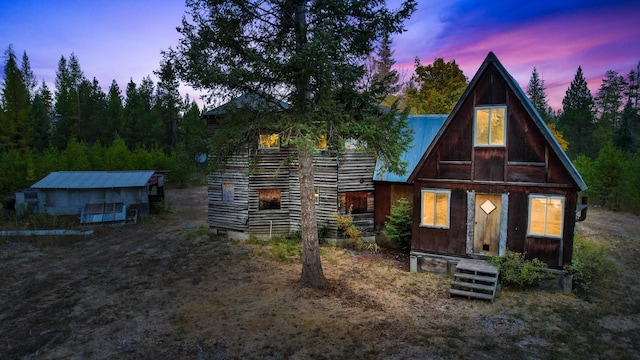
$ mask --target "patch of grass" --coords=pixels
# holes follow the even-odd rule
[[[301,258],[302,248],[299,238],[288,236],[275,236],[267,240],[259,240],[253,236],[247,243],[258,245],[262,248],[259,255],[265,255],[274,260],[282,262],[292,262],[297,261]]]

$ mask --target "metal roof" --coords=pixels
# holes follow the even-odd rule
[[[275,99],[268,96],[263,96],[253,93],[248,93],[232,99],[228,102],[204,113],[203,116],[210,116],[223,115],[236,109],[240,109],[245,107],[256,110],[259,109],[266,109],[279,111],[280,110],[289,108],[289,106],[286,102]]]
[[[53,172],[31,186],[31,188],[46,189],[96,189],[113,188],[142,187],[146,185],[155,172],[152,170],[141,170],[137,171],[67,171]]]
[[[413,140],[409,146],[408,150],[401,156],[401,160],[407,162],[407,171],[402,175],[391,173],[382,173],[381,169],[382,165],[380,160],[377,161],[373,179],[375,181],[400,182],[406,182],[409,176],[412,172],[426,150],[433,140],[445,121],[448,115],[444,114],[433,114],[429,115],[409,115],[407,119],[408,127],[413,130]]]

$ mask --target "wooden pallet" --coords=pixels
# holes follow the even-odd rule
[[[490,265],[485,262],[480,260],[462,259],[457,265],[453,280],[451,284],[450,296],[459,296],[478,299],[488,300],[492,302],[495,296],[499,279],[499,270],[494,266]]]

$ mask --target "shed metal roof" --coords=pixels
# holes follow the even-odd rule
[[[414,138],[406,152],[401,156],[401,160],[407,162],[407,171],[402,175],[391,173],[384,173],[381,171],[382,165],[379,159],[376,163],[376,167],[373,180],[376,181],[399,182],[406,182],[408,178],[426,150],[433,140],[447,118],[448,114],[431,114],[427,115],[408,115],[407,122],[408,127],[412,129]]]
[[[141,170],[137,171],[67,171],[53,172],[31,186],[31,188],[46,189],[94,189],[115,188],[142,187],[146,185],[155,172],[152,170]]]

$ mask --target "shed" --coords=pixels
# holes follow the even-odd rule
[[[502,255],[508,250],[525,253],[527,259],[538,258],[553,268],[561,268],[572,261],[573,242],[578,192],[587,189],[585,182],[555,139],[521,88],[503,66],[494,54],[490,52],[451,113],[436,134],[407,180],[413,187],[412,257],[419,259],[438,257],[442,259],[483,258]]]
[[[104,212],[108,209],[121,212],[127,209],[137,211],[138,216],[143,217],[148,216],[150,209],[150,197],[156,199],[163,200],[164,177],[152,170],[141,170],[139,171],[65,171],[53,172],[34,184],[29,189],[24,191],[28,196],[16,196],[16,199],[26,199],[35,204],[34,208],[38,213],[59,214],[82,214],[87,211],[93,213],[99,208]],[[101,216],[104,221],[115,221],[120,219],[115,217]],[[25,208],[27,204],[16,202],[16,209]],[[97,222],[98,218],[94,217],[90,222]]]

